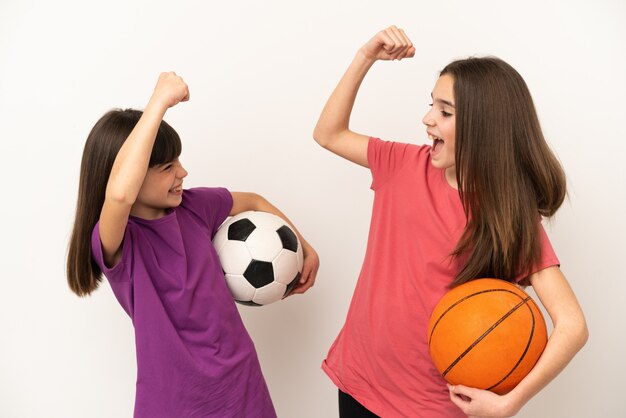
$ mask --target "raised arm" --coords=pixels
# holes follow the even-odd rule
[[[367,156],[368,136],[356,133],[349,129],[350,118],[357,93],[365,76],[376,60],[392,60],[413,57],[415,53],[415,49],[403,30],[392,26],[379,32],[360,49],[328,100],[321,114],[314,131],[313,137],[321,146],[338,155],[362,166],[368,167]]]
[[[514,415],[535,395],[560,373],[587,341],[588,331],[583,313],[575,295],[561,271],[558,267],[554,266],[540,271],[530,276],[531,283],[537,295],[549,314],[553,324],[553,329],[543,353],[531,372],[508,394],[500,396],[490,392],[461,386],[451,387],[451,399],[470,417],[509,417]]]
[[[181,78],[173,72],[161,74],[153,93],[140,119],[120,149],[114,163],[108,180],[104,204],[100,216],[100,236],[105,262],[110,266],[115,265],[120,257],[120,249],[129,215],[141,188],[148,169],[151,153],[159,126],[167,109],[189,98],[188,87]]]

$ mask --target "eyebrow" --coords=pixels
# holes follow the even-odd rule
[[[167,168],[167,166],[173,164],[173,161],[168,161],[170,162],[160,163],[162,164],[158,164],[154,167],[160,170],[163,170]]]
[[[431,92],[431,97],[435,102],[442,103],[445,105],[449,106],[453,108],[455,108],[455,106],[452,102],[442,99],[434,99],[432,94]]]

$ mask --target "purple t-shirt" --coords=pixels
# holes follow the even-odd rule
[[[253,343],[244,326],[225,281],[218,257],[211,241],[218,228],[228,215],[232,206],[232,198],[228,190],[221,188],[195,188],[184,191],[181,205],[173,209],[160,219],[148,220],[130,216],[122,245],[122,257],[112,269],[105,267],[99,236],[99,222],[94,228],[92,236],[92,256],[106,276],[117,299],[133,321],[137,356],[137,380],[134,418],[211,417],[276,417],[267,387],[263,377]]]

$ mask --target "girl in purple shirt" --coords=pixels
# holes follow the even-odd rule
[[[229,216],[248,210],[267,211],[288,220],[279,210],[258,194],[231,192],[223,188],[199,188],[183,190],[183,180],[188,174],[179,161],[181,146],[179,135],[162,119],[167,109],[189,99],[189,90],[182,78],[172,72],[161,74],[154,91],[144,111],[114,110],[107,113],[96,123],[87,140],[83,154],[76,216],[69,249],[67,271],[70,288],[79,296],[87,295],[97,288],[104,272],[117,299],[134,322],[138,373],[134,417],[276,417],[253,344],[244,326],[225,282],[216,252],[211,241],[220,224]],[[303,246],[304,263],[301,281],[292,293],[303,293],[313,285],[319,264],[317,253],[294,228]]]

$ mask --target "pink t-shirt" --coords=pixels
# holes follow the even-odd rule
[[[446,384],[430,358],[426,336],[430,314],[450,284],[460,267],[459,262],[449,256],[463,232],[465,218],[458,192],[446,182],[443,170],[434,168],[430,160],[430,147],[383,141],[371,137],[368,148],[368,161],[373,177],[374,203],[366,254],[344,326],[330,349],[322,367],[338,388],[352,396],[369,410],[382,417],[403,417],[448,418],[466,416],[450,400]],[[560,264],[542,227],[542,260],[535,270]]]

